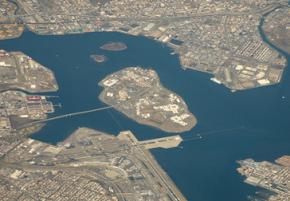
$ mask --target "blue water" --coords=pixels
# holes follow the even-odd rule
[[[167,87],[183,97],[190,109],[196,116],[198,120],[197,126],[191,131],[183,134],[184,138],[189,139],[201,131],[204,138],[200,140],[193,140],[184,142],[181,148],[166,150],[157,149],[152,152],[161,164],[184,194],[191,201],[245,201],[248,195],[253,194],[257,189],[243,183],[243,179],[236,171],[237,166],[236,160],[248,158],[272,161],[282,155],[290,153],[290,83],[289,66],[285,72],[281,83],[273,86],[232,93],[227,89],[210,81],[210,75],[193,71],[181,69],[177,55],[171,55],[172,49],[144,37],[136,37],[115,33],[90,33],[78,35],[54,36],[40,36],[26,31],[19,39],[0,41],[0,48],[9,51],[22,51],[37,61],[53,70],[59,83],[60,90],[56,93],[49,94],[59,96],[59,99],[52,99],[56,102],[61,102],[63,107],[57,110],[56,115],[104,106],[97,98],[102,89],[97,84],[101,79],[110,74],[125,67],[139,65],[154,68],[159,75],[162,83]],[[64,139],[78,127],[88,127],[115,134],[122,130],[132,130],[139,139],[145,139],[170,135],[169,134],[150,127],[138,124],[110,108],[110,110],[50,122],[39,132],[33,135],[33,138],[54,144]],[[128,45],[128,50],[121,52],[109,52],[98,49],[102,44],[110,41],[122,41]],[[110,59],[103,64],[96,63],[90,58],[90,54],[104,54]]]

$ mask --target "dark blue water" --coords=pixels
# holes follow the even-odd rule
[[[136,37],[115,33],[93,33],[78,35],[56,36],[39,36],[26,31],[20,39],[0,41],[0,48],[9,51],[22,51],[37,61],[53,70],[59,83],[60,90],[50,95],[58,95],[60,99],[54,99],[55,103],[60,101],[63,107],[57,110],[56,115],[104,106],[97,98],[101,90],[97,83],[106,76],[125,67],[139,65],[154,68],[159,75],[162,83],[168,88],[182,96],[198,120],[197,126],[191,131],[183,134],[184,138],[188,139],[200,132],[204,135],[204,139],[187,141],[182,144],[182,148],[167,150],[158,149],[153,151],[160,164],[168,173],[187,198],[191,201],[244,201],[248,195],[253,194],[257,189],[243,183],[243,179],[236,171],[237,165],[235,161],[251,157],[257,160],[267,160],[272,161],[281,155],[290,153],[290,80],[288,67],[280,84],[268,87],[233,93],[222,86],[209,81],[210,75],[193,71],[185,71],[180,68],[178,57],[170,54],[171,50],[166,46],[143,37]],[[132,130],[139,139],[145,139],[165,136],[169,134],[150,127],[138,124],[112,109],[106,111],[50,122],[39,132],[31,137],[50,143],[56,143],[64,139],[78,127],[88,127],[116,134],[122,130]],[[128,45],[128,50],[121,52],[108,52],[98,49],[102,44],[110,41],[122,41]],[[109,59],[106,63],[98,64],[90,59],[90,54],[105,54]],[[208,131],[221,131],[207,134]]]

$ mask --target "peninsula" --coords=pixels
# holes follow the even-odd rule
[[[38,63],[26,55],[20,52],[7,52],[3,50],[0,50],[0,157],[4,155],[16,145],[20,142],[21,139],[27,135],[35,132],[41,128],[44,124],[37,124],[26,126],[28,124],[34,121],[46,119],[48,114],[54,112],[54,105],[43,95],[29,95],[25,92],[34,93],[58,91],[58,86],[56,80],[52,71]]]
[[[3,50],[0,50],[0,91],[17,88],[17,89],[21,89],[25,91],[33,93],[38,92],[52,92],[58,90],[58,86],[53,72],[47,68],[38,63],[28,56],[20,52],[7,52]]]
[[[186,103],[179,96],[165,88],[161,84],[158,75],[154,70],[148,69],[144,69],[140,67],[129,67],[110,75],[104,79],[98,84],[104,88],[99,97],[100,100],[109,105],[114,107],[117,110],[139,123],[155,127],[167,132],[182,132],[190,130],[196,125],[196,118],[188,110]]]
[[[106,44],[105,44],[100,47],[100,49],[106,50],[109,51],[122,51],[127,49],[127,45],[125,43],[119,42],[111,42]]]
[[[263,197],[263,200],[272,201],[288,201],[290,197],[290,156],[284,156],[276,160],[276,163],[267,162],[267,161],[260,162],[256,162],[251,159],[242,160],[237,162],[242,166],[238,168],[238,172],[242,175],[246,177],[245,182],[251,185],[263,188],[268,192],[266,193],[258,193],[255,195],[251,195],[251,200],[259,200]],[[261,197],[258,195],[261,194]]]
[[[150,142],[142,141],[138,141],[130,131],[122,132],[117,137],[87,128],[78,128],[69,138],[55,146],[31,139],[24,139],[7,154],[4,158],[0,159],[0,200],[26,200],[37,201],[42,200],[47,201],[52,200],[65,201],[69,200],[74,201],[80,200],[91,201],[135,201],[140,200],[149,201],[188,201],[186,199],[163,170],[158,164],[153,156],[147,149],[151,149],[152,144],[164,143],[165,140],[173,147],[178,146],[182,139],[178,136],[162,139],[151,140]],[[148,148],[145,144],[149,144]]]
[[[285,57],[265,42],[261,36],[259,28],[263,19],[272,18],[268,14],[288,7],[288,0],[228,1],[224,0],[214,1],[197,0],[193,2],[185,0],[173,1],[158,0],[154,1],[148,0],[138,0],[134,1],[128,0],[93,1],[61,0],[57,1],[35,0],[14,0],[19,8],[16,14],[3,14],[4,23],[9,24],[10,20],[19,20],[30,30],[39,34],[52,35],[71,34],[101,31],[115,31],[137,36],[145,36],[167,45],[179,56],[182,68],[195,70],[212,74],[211,80],[225,86],[234,91],[253,88],[275,84],[280,82],[286,63]],[[282,21],[287,21],[289,15],[285,12],[281,12],[281,16],[269,21],[268,27],[274,26]],[[5,5],[4,9],[7,13],[9,7]]]

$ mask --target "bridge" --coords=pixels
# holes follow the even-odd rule
[[[36,124],[42,123],[46,123],[46,122],[60,119],[67,118],[75,116],[77,116],[90,113],[106,110],[114,107],[112,106],[107,106],[105,107],[97,108],[89,110],[82,111],[78,112],[68,113],[66,114],[53,117],[41,120],[34,121],[23,125],[22,127],[25,127],[30,126]]]

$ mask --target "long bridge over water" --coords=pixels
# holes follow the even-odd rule
[[[61,115],[45,119],[41,120],[39,120],[31,122],[28,123],[23,125],[22,127],[26,127],[32,125],[40,123],[44,123],[50,121],[66,118],[73,117],[73,116],[77,116],[90,113],[106,110],[114,107],[112,106],[107,106],[105,107],[97,108],[89,110],[82,111],[78,112],[74,112]]]

